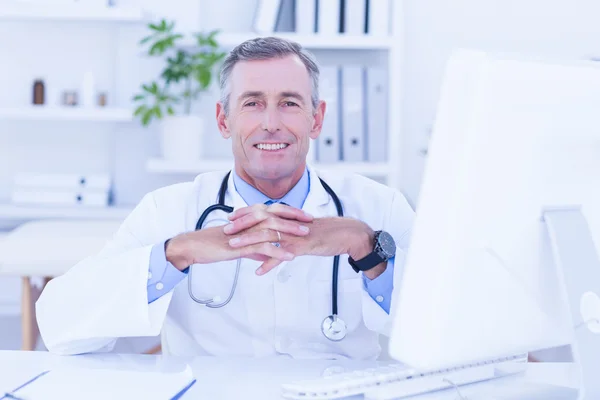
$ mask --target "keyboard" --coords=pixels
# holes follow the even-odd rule
[[[352,396],[363,395],[364,399],[375,400],[383,400],[399,398],[481,381],[505,376],[522,372],[526,366],[527,358],[525,354],[498,358],[455,367],[431,371],[418,371],[401,364],[392,364],[380,367],[344,372],[318,378],[287,383],[282,385],[282,397],[289,399],[304,400],[341,399]]]

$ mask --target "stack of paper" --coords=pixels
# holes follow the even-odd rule
[[[145,372],[139,371],[98,369],[81,369],[69,368],[46,371],[29,379],[6,394],[0,392],[0,399],[33,399],[37,400],[54,399],[68,400],[81,399],[92,400],[109,399],[113,400],[128,399],[164,400],[185,399],[185,395],[196,382],[189,366],[186,370],[176,373]]]
[[[103,207],[110,204],[111,180],[109,174],[59,174],[37,173],[20,173],[15,175],[11,199],[14,204],[33,205],[76,206],[88,206]]]

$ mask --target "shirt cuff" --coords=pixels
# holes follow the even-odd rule
[[[166,260],[165,247],[165,242],[160,242],[153,246],[151,252],[147,287],[148,297],[148,303],[151,303],[170,291],[187,276],[187,268],[184,272],[180,271],[171,263]]]
[[[370,279],[363,274],[363,282],[366,290],[374,301],[375,301],[389,314],[390,307],[393,288],[394,266],[394,258],[392,258],[387,261],[387,265],[385,271],[380,275],[374,279]]]

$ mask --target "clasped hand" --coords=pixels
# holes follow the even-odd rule
[[[306,255],[333,256],[343,254],[349,254],[356,249],[368,247],[372,232],[370,228],[362,222],[354,219],[338,217],[315,218],[302,210],[282,204],[276,203],[269,206],[262,204],[241,208],[231,213],[228,218],[230,222],[223,227],[223,232],[229,237],[228,244],[239,252],[239,256],[249,258],[263,262],[256,272],[259,276],[265,274],[283,262],[292,260],[298,256]]]

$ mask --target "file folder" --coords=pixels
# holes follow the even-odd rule
[[[275,32],[279,16],[281,4],[281,0],[259,0],[257,5],[256,12],[254,19],[254,28],[257,33],[264,34]]]
[[[281,0],[279,12],[277,19],[275,30],[277,32],[295,32],[295,4],[294,0]]]
[[[58,190],[44,189],[22,188],[17,188],[11,192],[11,200],[13,204],[34,205],[61,206],[77,206],[104,207],[108,206],[110,202],[110,191],[90,190]]]
[[[342,160],[345,162],[364,162],[365,158],[365,118],[364,71],[364,67],[360,65],[347,65],[342,68],[342,141]]]
[[[47,188],[60,188],[70,190],[95,189],[104,190],[108,190],[112,184],[110,175],[105,173],[87,174],[65,173],[15,173],[13,180],[14,185],[18,187]]]
[[[341,0],[317,0],[318,2],[317,20],[318,24],[317,32],[322,35],[336,35],[340,33],[341,17]]]
[[[337,66],[331,66],[327,65],[321,67],[320,76],[320,96],[326,103],[326,109],[323,123],[321,133],[317,139],[316,154],[317,161],[321,163],[334,163],[340,161],[341,150],[340,133],[340,68]]]
[[[367,0],[345,0],[344,11],[344,33],[350,35],[361,35],[365,34],[366,28],[366,16]]]
[[[368,0],[367,19],[367,33],[373,36],[381,37],[390,35],[390,18],[392,13],[390,0]]]
[[[296,33],[301,34],[314,34],[316,31],[316,14],[317,0],[295,0],[295,29]]]
[[[388,114],[391,110],[388,110],[388,84],[386,67],[368,67],[366,70],[366,109],[367,127],[366,136],[367,140],[366,147],[367,161],[372,162],[385,162],[388,158],[387,150],[388,146]]]

